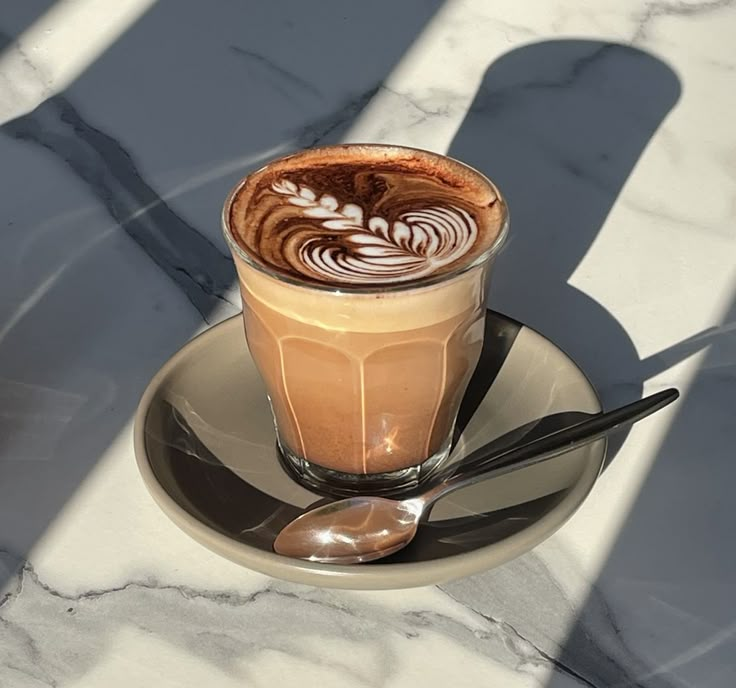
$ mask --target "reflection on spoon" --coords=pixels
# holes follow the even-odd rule
[[[287,525],[279,534],[274,543],[274,551],[282,555],[317,562],[335,564],[349,564],[366,562],[389,556],[409,544],[416,534],[419,524],[435,502],[453,491],[492,477],[498,476],[546,461],[596,440],[621,425],[636,422],[678,399],[679,391],[671,388],[610,412],[591,415],[588,419],[518,446],[488,454],[488,444],[468,457],[466,470],[461,465],[455,473],[421,495],[402,500],[391,499],[374,496],[358,496],[334,502],[305,513]]]

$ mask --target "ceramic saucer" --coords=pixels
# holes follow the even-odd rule
[[[145,391],[136,414],[135,451],[140,472],[155,501],[172,521],[202,545],[239,564],[272,576],[306,584],[355,589],[403,588],[439,583],[497,566],[533,548],[558,529],[582,503],[599,476],[607,446],[604,439],[548,462],[461,490],[438,503],[413,543],[392,557],[369,564],[346,566],[318,564],[276,555],[272,550],[273,539],[284,525],[324,498],[298,485],[285,473],[278,458],[272,421],[264,387],[247,349],[240,315],[217,325],[188,343],[163,366]],[[576,364],[551,342],[533,330],[502,315],[488,311],[484,349],[460,411],[456,445],[450,460],[456,461],[492,439],[500,445],[515,442],[561,412],[599,412],[601,407],[594,389]]]

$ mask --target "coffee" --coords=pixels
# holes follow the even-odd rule
[[[506,227],[507,211],[494,186],[480,174],[455,161],[430,153],[396,147],[348,145],[317,149],[281,159],[252,174],[237,186],[225,207],[224,221],[240,278],[248,345],[269,392],[282,452],[301,473],[322,469],[344,476],[385,476],[441,460],[447,453],[461,398],[482,347],[487,269]]]

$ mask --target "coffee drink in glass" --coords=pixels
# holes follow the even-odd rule
[[[285,465],[302,483],[327,493],[377,492],[412,487],[448,457],[459,404],[478,360],[483,341],[487,281],[491,265],[508,231],[508,212],[503,198],[488,179],[460,162],[433,153],[394,146],[352,144],[312,149],[276,161],[242,179],[226,201],[223,217],[225,235],[234,257],[241,287],[247,344],[267,389],[273,413],[279,448]]]

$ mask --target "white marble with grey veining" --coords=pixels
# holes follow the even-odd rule
[[[0,7],[0,170],[0,684],[3,688],[115,686],[487,686],[729,688],[736,680],[736,510],[733,499],[736,391],[736,7],[732,0],[625,2],[435,0],[340,2],[199,3],[193,0],[30,0]],[[236,178],[274,156],[306,146],[341,140],[395,142],[448,152],[479,167],[499,182],[511,201],[514,237],[498,265],[492,288],[493,306],[538,328],[576,357],[609,405],[673,384],[684,392],[680,403],[614,441],[611,462],[589,500],[562,530],[534,551],[501,568],[439,587],[396,592],[356,593],[305,588],[268,579],[217,558],[178,531],[153,505],[135,471],[130,419],[146,382],[166,358],[197,332],[238,310],[238,295],[217,220],[221,201]]]

